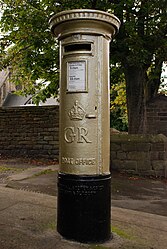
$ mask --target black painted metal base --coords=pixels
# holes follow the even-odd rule
[[[59,173],[58,180],[58,212],[57,229],[60,234],[65,238],[71,240],[84,243],[101,243],[111,239],[111,229],[110,225],[111,219],[110,215],[111,207],[111,175],[85,176],[63,174]]]

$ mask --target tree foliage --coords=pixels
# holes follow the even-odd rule
[[[18,85],[23,84],[25,93],[37,94],[37,99],[49,97],[51,93],[56,94],[58,87],[58,45],[51,35],[48,26],[48,21],[52,14],[63,10],[81,8],[92,8],[107,11],[114,14],[120,19],[122,24],[119,33],[111,44],[111,64],[120,63],[125,76],[128,111],[129,129],[130,133],[140,133],[144,132],[145,122],[145,103],[157,93],[160,83],[161,70],[163,61],[167,60],[167,42],[166,38],[167,24],[166,19],[167,15],[167,0],[90,0],[86,1],[80,0],[75,1],[71,0],[0,0],[2,15],[0,23],[1,31],[1,44],[0,59],[1,57],[0,69],[10,65],[13,71],[12,80]],[[40,78],[40,83],[37,83]]]
[[[167,24],[166,20],[167,16],[167,4],[166,0],[130,0],[126,1],[119,1],[119,4],[115,5],[114,10],[115,14],[121,19],[122,25],[119,33],[116,40],[115,44],[111,44],[114,51],[114,56],[116,61],[120,60],[126,72],[128,67],[134,67],[143,68],[146,73],[146,81],[144,86],[147,94],[147,99],[153,97],[157,92],[159,87],[161,74],[162,66],[163,61],[167,60],[167,41],[166,37],[167,33]]]
[[[167,9],[167,2],[164,0],[160,1],[150,0],[130,0],[126,1],[121,1],[113,6],[115,14],[118,16],[122,23],[120,31],[113,43],[111,43],[111,48],[112,60],[121,63],[125,76],[126,83],[127,105],[128,111],[129,133],[143,133],[147,132],[146,127],[146,102],[148,101],[157,94],[160,83],[162,65],[163,61],[167,60],[167,41],[166,37],[167,25],[166,19]]]
[[[115,128],[121,131],[127,131],[128,129],[127,107],[126,100],[126,84],[124,75],[122,71],[121,65],[118,65],[114,66],[114,64],[111,68],[111,77],[112,81],[110,93],[111,105],[110,110],[111,108],[110,123],[111,127]]]
[[[1,32],[0,47],[0,70],[9,66],[11,71],[12,69],[11,80],[16,86],[21,86],[22,90],[18,93],[32,94],[36,103],[39,103],[40,100],[44,101],[52,95],[56,95],[58,90],[58,76],[59,72],[58,51],[58,44],[53,38],[50,31],[48,23],[50,16],[63,10],[81,8],[97,8],[106,10],[105,1],[96,1],[92,0],[84,1],[50,0],[0,0],[1,13],[0,28]]]
[[[56,7],[55,1],[27,0],[6,0],[0,2],[3,13],[1,19],[1,52],[0,56],[1,60],[0,69],[10,66],[12,71],[11,80],[18,86],[22,85],[24,94],[33,94],[36,98],[37,103],[40,99],[44,100],[53,93],[57,93],[58,85],[58,46],[51,35],[48,25],[48,21],[51,13],[53,13]]]

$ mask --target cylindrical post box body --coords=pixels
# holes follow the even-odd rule
[[[52,31],[58,38],[60,42],[60,137],[60,170],[58,180],[58,230],[61,235],[68,239],[86,243],[91,242],[101,242],[107,240],[111,237],[110,218],[110,207],[111,203],[109,159],[110,149],[109,98],[109,44],[114,34],[118,31],[120,24],[119,20],[115,16],[102,11],[88,10],[84,9],[82,10],[74,10],[61,12],[51,18],[50,23]]]

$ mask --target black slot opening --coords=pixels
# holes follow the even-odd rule
[[[81,51],[91,51],[91,44],[87,43],[86,45],[85,43],[83,44],[79,43],[81,44],[72,44],[64,46],[64,51],[66,52]]]

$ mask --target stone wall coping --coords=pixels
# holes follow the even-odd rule
[[[139,143],[143,142],[148,143],[158,143],[160,142],[167,143],[167,137],[165,135],[161,134],[154,135],[148,134],[144,135],[136,134],[123,134],[119,133],[121,134],[111,134],[111,142],[132,142],[132,143],[134,142]]]
[[[14,111],[21,110],[34,110],[34,111],[38,109],[53,109],[58,108],[59,110],[59,105],[54,105],[38,106],[32,106],[26,105],[28,106],[23,105],[25,106],[19,106],[15,107],[17,106],[9,107],[0,107],[0,111],[9,110],[13,110],[11,111],[16,110]]]
[[[162,94],[159,94],[153,98],[149,101],[148,100],[147,107],[149,107],[149,104],[153,103],[162,102],[163,101],[167,103],[167,96]]]

